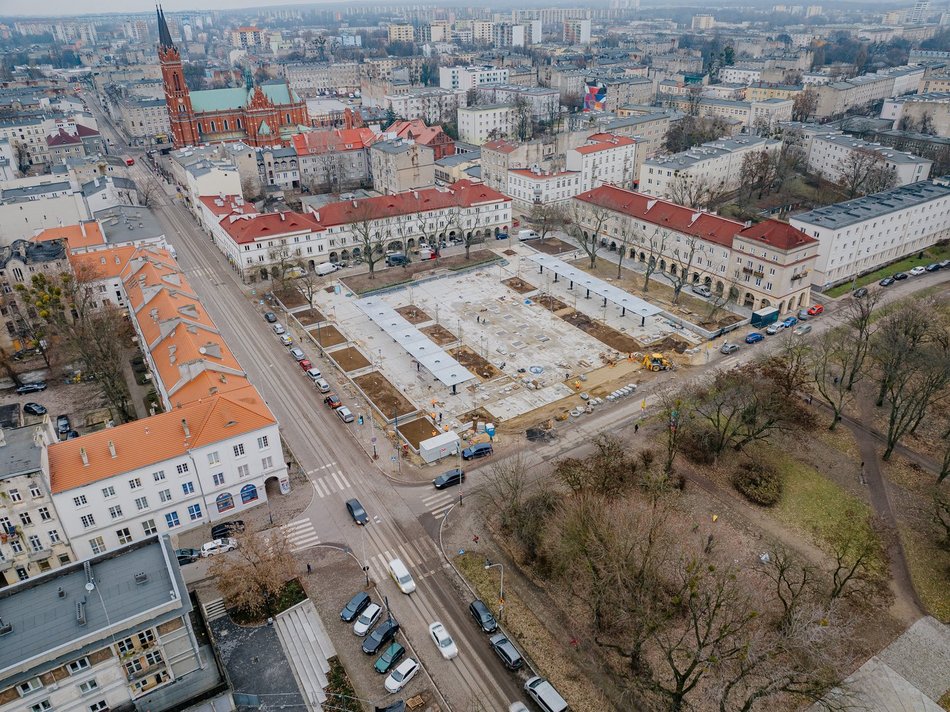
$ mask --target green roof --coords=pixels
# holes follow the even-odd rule
[[[244,88],[226,88],[212,90],[194,91],[190,93],[192,105],[195,112],[206,112],[238,109],[244,106],[248,99],[248,91]]]
[[[262,92],[276,105],[289,104],[299,100],[295,93],[288,91],[288,85],[284,82],[276,82],[274,83],[265,83],[261,85]]]

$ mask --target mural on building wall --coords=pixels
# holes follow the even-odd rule
[[[604,82],[592,80],[585,82],[584,111],[604,111],[606,107],[607,86]]]

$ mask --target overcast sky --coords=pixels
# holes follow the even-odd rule
[[[264,0],[192,0],[163,0],[162,5],[167,12],[238,8],[247,7],[260,7],[270,5],[281,6],[299,4],[320,4],[320,0],[282,0],[276,3],[269,3]],[[69,12],[76,13],[128,12],[145,11],[154,11],[155,3],[151,0],[78,0],[68,3]],[[66,4],[62,2],[36,3],[32,4],[25,3],[21,0],[0,0],[0,15],[7,16],[40,16],[50,17],[55,16],[62,18]]]

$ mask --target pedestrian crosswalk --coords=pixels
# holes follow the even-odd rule
[[[433,575],[441,568],[443,561],[437,545],[430,539],[426,537],[422,537],[411,543],[399,544],[378,554],[369,556],[366,564],[369,568],[370,577],[378,583],[389,578],[388,562],[396,558],[400,558],[408,568],[411,574],[416,581]]]
[[[319,544],[320,539],[315,530],[311,519],[305,518],[282,525],[281,529],[290,546],[290,552],[295,553],[310,548]]]
[[[323,498],[331,495],[336,492],[352,488],[351,484],[341,470],[329,470],[325,475],[311,480],[313,486],[318,497]]]
[[[438,491],[438,492],[422,499],[423,504],[436,520],[442,519],[450,508],[458,502],[459,496],[457,492],[452,492]]]

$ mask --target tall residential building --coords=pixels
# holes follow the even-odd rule
[[[412,43],[415,38],[414,27],[410,24],[390,24],[388,27],[388,36],[389,42],[403,42]]]
[[[930,0],[915,0],[914,6],[908,15],[907,19],[910,24],[924,24],[930,13]]]
[[[711,15],[696,15],[692,17],[691,28],[693,30],[705,30],[712,29],[715,25],[715,18]]]
[[[591,20],[587,19],[566,19],[563,23],[563,41],[568,44],[577,44],[586,45],[591,43]]]

